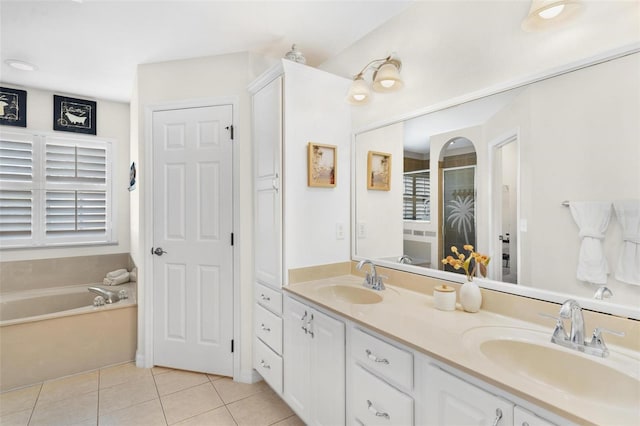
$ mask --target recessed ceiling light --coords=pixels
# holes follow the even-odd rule
[[[8,59],[4,61],[6,64],[15,69],[23,71],[33,71],[37,70],[37,66],[34,65],[24,61],[12,59]]]

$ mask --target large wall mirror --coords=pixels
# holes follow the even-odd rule
[[[594,309],[637,317],[640,304],[640,284],[616,279],[622,244],[635,244],[638,256],[627,260],[626,268],[640,273],[639,229],[625,230],[612,204],[608,224],[599,237],[609,269],[606,284],[578,280],[576,275],[582,239],[589,232],[579,228],[568,204],[586,201],[612,203],[624,200],[640,200],[640,53],[634,51],[551,77],[437,111],[358,132],[354,138],[353,259],[369,258],[384,266],[459,281],[463,278],[446,269],[439,260],[448,254],[451,245],[473,244],[479,252],[488,254],[492,258],[487,279],[478,282],[490,288],[558,301],[568,296],[580,298]],[[390,187],[384,190],[367,189],[367,156],[370,151],[388,153],[391,163]],[[604,284],[614,295],[601,301],[595,299],[596,291]]]

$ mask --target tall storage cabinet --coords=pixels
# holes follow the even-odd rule
[[[350,167],[349,154],[351,138],[350,108],[344,99],[350,81],[308,66],[282,60],[279,64],[258,77],[248,88],[252,99],[252,117],[254,208],[254,250],[253,367],[275,391],[282,395],[287,354],[283,347],[283,300],[282,287],[288,283],[288,269],[350,261],[349,235],[350,211]],[[307,147],[310,142],[333,145],[337,148],[338,176],[335,188],[311,188],[307,186]],[[338,226],[342,230],[340,239],[337,235]]]

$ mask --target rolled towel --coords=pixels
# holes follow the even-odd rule
[[[107,273],[106,276],[108,278],[115,278],[120,276],[129,271],[126,270],[128,269],[119,269]]]
[[[130,274],[126,272],[116,277],[110,278],[108,277],[104,278],[103,283],[104,285],[111,286],[117,285],[129,282],[129,278]]]

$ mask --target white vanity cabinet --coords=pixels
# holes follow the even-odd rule
[[[292,297],[284,295],[284,354],[285,358],[284,371],[284,399],[306,424],[333,426],[345,424],[345,324]]]
[[[530,411],[518,406],[514,407],[514,426],[555,426],[555,424],[541,418]]]
[[[434,365],[428,365],[425,370],[424,403],[424,413],[423,421],[429,425],[513,425],[513,415],[514,403],[492,394],[469,383],[445,371]]]

